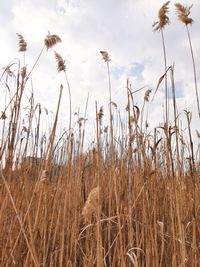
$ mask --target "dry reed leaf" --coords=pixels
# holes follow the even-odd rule
[[[134,110],[134,122],[137,124],[138,121],[140,116],[140,110],[138,106],[134,105],[134,109],[136,110],[136,114]]]
[[[153,101],[158,90],[163,80],[167,74],[167,73],[171,67],[169,67],[166,71],[159,79],[156,89],[151,102],[153,102]]]
[[[9,66],[5,66],[7,67],[3,68],[5,73],[6,73],[11,77],[15,76],[14,75],[13,71],[11,71],[11,67]],[[3,76],[3,75],[2,74],[2,76]]]
[[[192,118],[192,112],[190,111],[184,110],[184,111],[186,114],[186,116],[188,120],[189,124],[191,124]]]
[[[132,247],[134,248],[129,249],[127,253],[126,252],[127,257],[128,255],[134,267],[138,267],[138,263],[137,254],[133,251],[135,250],[139,252],[139,251],[143,253],[144,254],[145,254],[143,250],[142,249],[137,247]]]
[[[117,104],[115,102],[111,101],[110,104],[114,106],[116,108],[117,108]]]
[[[26,132],[27,134],[28,132],[28,131],[27,127],[23,126],[22,131]]]
[[[191,13],[190,11],[193,6],[194,5],[186,6],[182,5],[179,3],[175,3],[176,11],[177,11],[178,19],[182,22],[187,25],[190,24],[194,23],[193,22],[193,19],[191,18],[189,18],[190,13]]]
[[[44,107],[43,109],[44,109],[46,115],[48,115],[49,112],[48,112],[47,108]]]

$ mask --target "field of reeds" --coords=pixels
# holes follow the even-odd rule
[[[84,117],[78,115],[75,132],[72,117],[71,88],[64,59],[59,53],[55,52],[55,60],[59,72],[63,73],[66,83],[60,85],[54,120],[48,132],[43,132],[42,105],[34,103],[34,90],[30,90],[32,74],[42,55],[62,40],[58,35],[49,33],[45,38],[43,47],[33,66],[26,66],[27,44],[22,34],[18,34],[20,52],[23,56],[23,60],[15,59],[1,71],[1,96],[4,101],[0,119],[0,157],[1,161],[0,180],[0,267],[16,266],[73,267],[77,266],[138,267],[200,267],[200,159],[199,130],[191,128],[192,114],[190,110],[185,109],[180,117],[176,101],[176,86],[173,65],[167,65],[164,30],[169,22],[168,12],[169,0],[160,8],[158,20],[153,27],[161,36],[164,59],[163,75],[154,83],[158,86],[153,90],[133,90],[127,78],[126,86],[127,104],[124,117],[120,112],[116,112],[117,104],[112,101],[112,83],[110,69],[112,63],[108,51],[101,51],[100,55],[105,63],[105,74],[108,78],[108,112],[107,125],[104,121],[104,108],[96,101],[95,120],[95,141],[85,145],[85,133],[87,125],[87,102]],[[196,115],[200,118],[196,68],[189,28],[193,21],[189,16],[191,8],[176,3],[175,7],[180,21],[185,24],[188,41],[188,53],[191,53],[194,72],[194,88],[196,95]],[[163,121],[158,122],[158,127],[150,130],[147,119],[150,115],[145,107],[156,98],[157,90],[165,90]],[[58,135],[60,108],[64,88],[68,93],[68,124],[62,134]],[[135,92],[142,94],[144,101],[141,107],[135,103]],[[185,117],[186,125],[183,132],[181,116]],[[169,102],[169,91],[173,100]]]

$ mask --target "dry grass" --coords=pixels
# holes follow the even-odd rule
[[[127,79],[127,96],[126,121],[121,121],[113,111],[113,105],[116,110],[118,105],[112,101],[110,70],[110,58],[108,52],[101,51],[102,56],[107,65],[108,75],[109,107],[109,130],[104,125],[104,110],[96,104],[96,143],[92,143],[89,150],[84,149],[86,114],[84,118],[79,117],[77,123],[78,135],[71,127],[71,92],[66,73],[65,62],[59,53],[55,54],[59,71],[64,71],[70,99],[70,128],[57,139],[56,133],[63,87],[61,84],[56,114],[51,133],[44,135],[41,130],[41,104],[34,105],[34,95],[32,91],[27,103],[29,112],[27,124],[23,125],[22,111],[24,106],[24,96],[30,76],[42,54],[45,46],[48,50],[62,40],[59,36],[49,34],[45,39],[45,44],[30,72],[16,60],[5,68],[1,78],[8,89],[11,81],[16,87],[8,91],[9,97],[1,114],[1,135],[0,156],[1,162],[0,185],[0,266],[52,266],[71,266],[144,267],[179,267],[198,267],[200,263],[200,181],[199,147],[194,148],[191,127],[191,111],[185,111],[187,123],[187,134],[181,130],[181,122],[176,103],[174,72],[174,66],[169,66],[158,82],[157,90],[167,76],[169,81],[173,99],[173,113],[172,122],[166,118],[160,127],[150,131],[146,119],[149,114],[143,114],[151,99],[151,89],[144,92],[144,102],[142,108],[135,105],[131,87]],[[26,52],[25,42],[22,35],[18,35],[20,43],[20,51]],[[163,12],[158,14],[167,16],[169,0],[162,8]],[[12,74],[17,69],[16,79]],[[169,23],[168,16],[163,21]],[[163,27],[160,22],[157,27]],[[33,118],[38,118],[34,124]]]

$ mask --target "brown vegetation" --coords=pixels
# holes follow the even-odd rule
[[[126,121],[114,115],[113,108],[117,109],[116,103],[112,102],[110,71],[109,67],[111,62],[108,52],[100,51],[107,67],[109,85],[109,128],[103,126],[103,108],[96,103],[96,142],[91,144],[90,149],[86,150],[84,146],[86,115],[77,119],[78,135],[71,129],[71,94],[69,82],[67,78],[65,62],[59,53],[55,53],[59,71],[64,71],[69,94],[70,109],[69,128],[58,140],[56,132],[63,87],[61,84],[56,114],[51,133],[44,136],[41,132],[41,104],[34,105],[34,95],[32,91],[28,103],[28,120],[25,128],[22,122],[23,99],[30,76],[45,48],[43,48],[29,73],[20,61],[14,61],[4,69],[1,79],[8,90],[9,98],[1,115],[1,133],[0,156],[1,161],[0,184],[0,266],[52,266],[81,266],[100,266],[168,267],[198,267],[200,263],[200,153],[199,148],[194,147],[191,129],[191,111],[185,111],[187,122],[187,135],[182,129],[176,103],[174,72],[174,66],[165,67],[163,76],[159,79],[156,91],[167,78],[166,88],[172,90],[173,102],[173,117],[171,122],[168,115],[169,104],[166,100],[165,120],[160,126],[150,131],[144,115],[144,107],[150,103],[151,89],[145,91],[143,108],[135,105],[133,96],[137,91],[133,91],[127,79],[127,96]],[[61,41],[60,36],[48,34],[45,40],[45,46],[48,50]],[[26,52],[27,44],[19,33],[20,52]],[[168,23],[168,1],[163,7],[164,23]],[[15,80],[15,89],[10,89],[9,84]],[[164,24],[160,22],[157,27],[163,28]],[[116,119],[120,122],[116,131]],[[38,118],[34,124],[33,117]]]

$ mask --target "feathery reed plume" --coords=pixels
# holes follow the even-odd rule
[[[150,94],[152,90],[148,89],[145,93],[144,100],[148,102],[149,102],[149,100]]]
[[[0,119],[5,120],[7,117],[5,111],[1,111],[0,118]]]
[[[17,34],[19,41],[19,52],[25,52],[27,49],[27,42],[25,42],[23,35],[22,35],[18,33]]]
[[[170,23],[168,15],[167,15],[169,11],[169,7],[168,6],[170,2],[171,1],[167,1],[160,9],[158,13],[158,15],[159,21],[156,21],[153,25],[154,31],[159,31],[165,27],[166,25]]]
[[[46,181],[47,179],[48,181],[49,172],[47,170],[43,170],[41,174],[40,179],[39,181],[42,182]]]
[[[21,72],[21,76],[23,80],[26,76],[27,74],[27,69],[24,65],[24,67],[22,67]]]
[[[102,119],[104,115],[103,110],[103,106],[101,106],[97,115],[98,115],[98,119],[100,123],[101,125],[102,123]]]
[[[62,41],[60,37],[59,36],[55,34],[51,35],[49,32],[44,41],[44,42],[47,49],[47,50],[51,48],[58,43]]]
[[[82,215],[86,221],[90,221],[92,215],[96,213],[97,213],[99,202],[99,188],[98,186],[94,188],[93,188],[89,194],[89,195],[82,211]]]
[[[65,62],[59,53],[55,52],[55,58],[58,64],[58,72],[64,71],[65,72],[66,71],[66,67]]]
[[[187,6],[182,5],[179,3],[175,3],[175,5],[178,17],[179,20],[187,25],[190,24],[194,23],[193,22],[193,19],[191,18],[189,18],[190,13],[191,13],[190,11],[193,5]]]
[[[112,61],[111,60],[107,51],[100,51],[101,55],[102,55],[102,59],[106,62]]]

